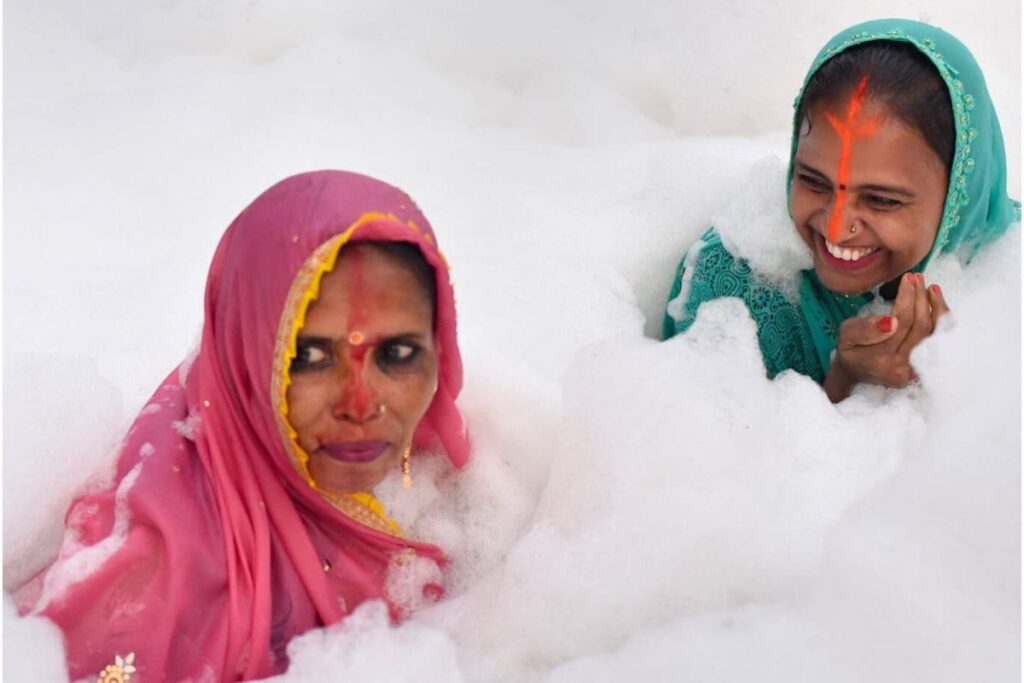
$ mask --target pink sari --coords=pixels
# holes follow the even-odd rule
[[[470,447],[455,400],[462,383],[453,293],[446,264],[427,221],[409,197],[396,188],[362,175],[326,170],[291,177],[268,189],[235,219],[217,247],[207,282],[203,336],[197,356],[170,373],[138,416],[121,446],[113,488],[75,500],[66,517],[66,535],[57,561],[17,594],[23,610],[48,616],[64,631],[70,677],[128,674],[135,682],[195,680],[233,681],[268,676],[286,669],[285,646],[292,637],[314,627],[338,622],[364,600],[387,597],[384,580],[390,566],[413,553],[443,565],[445,556],[438,547],[406,540],[367,519],[340,512],[307,484],[301,453],[288,433],[283,397],[296,334],[320,279],[347,241],[408,241],[417,245],[437,274],[438,390],[414,437],[417,447],[443,451],[457,468],[466,463]],[[423,591],[436,596],[440,587],[428,583]],[[389,601],[396,618],[401,610]]]

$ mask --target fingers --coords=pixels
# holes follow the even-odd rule
[[[928,297],[931,308],[931,315],[933,327],[937,325],[939,318],[949,312],[949,308],[941,289],[938,284],[933,284],[928,289]]]
[[[915,313],[916,275],[908,272],[904,274],[900,282],[898,292],[892,308],[892,316],[896,318],[898,322],[897,329],[900,330],[891,336],[891,342],[894,348],[900,345],[913,326]]]
[[[892,387],[901,387],[918,378],[909,361],[912,349],[934,331],[937,321],[950,310],[938,285],[926,287],[924,276],[916,273],[905,273],[899,282],[899,287],[890,315],[880,315],[864,318],[849,318],[840,325],[833,367],[842,370],[849,376],[849,385],[866,382]]]
[[[924,276],[920,274],[910,274],[914,284],[913,295],[913,324],[900,344],[897,353],[909,354],[910,350],[931,334],[934,328],[931,308],[929,300],[929,293],[924,284]]]
[[[888,340],[896,334],[900,326],[898,319],[890,315],[865,318],[850,318],[843,322],[840,329],[838,344],[842,349],[851,349],[858,346],[869,346],[879,344]]]

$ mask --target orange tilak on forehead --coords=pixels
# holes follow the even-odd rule
[[[836,198],[829,221],[828,238],[833,243],[837,242],[842,220],[842,212],[845,205],[848,188],[853,144],[854,140],[873,134],[878,128],[880,120],[877,116],[858,122],[858,116],[866,98],[868,77],[864,76],[859,83],[847,109],[846,117],[842,121],[827,111],[825,116],[832,127],[841,138],[841,151],[837,179]]]

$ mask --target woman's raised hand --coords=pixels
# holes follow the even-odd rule
[[[908,359],[913,348],[933,332],[939,318],[949,310],[938,285],[926,287],[923,274],[907,273],[902,276],[897,296],[890,315],[848,319],[841,325],[834,359],[824,383],[825,391],[834,403],[847,397],[855,384],[864,382],[893,387],[903,387],[916,376]]]

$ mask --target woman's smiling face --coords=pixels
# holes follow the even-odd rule
[[[333,270],[323,276],[318,297],[310,306],[298,336],[296,354],[290,369],[291,383],[287,391],[288,419],[297,433],[297,442],[310,457],[309,469],[319,488],[334,494],[371,491],[399,462],[402,454],[411,443],[414,431],[430,404],[437,386],[437,358],[433,330],[433,312],[430,297],[414,274],[395,257],[369,244],[344,247]]]
[[[796,228],[812,252],[816,274],[828,289],[843,294],[862,293],[897,277],[914,267],[930,252],[941,219],[948,181],[945,166],[920,133],[888,114],[884,107],[868,99],[858,111],[849,129],[857,132],[847,137],[844,151],[843,117],[854,108],[845,105],[831,106],[821,103],[811,107],[800,135],[794,160],[789,209]],[[835,232],[830,240],[830,224],[835,223]]]

